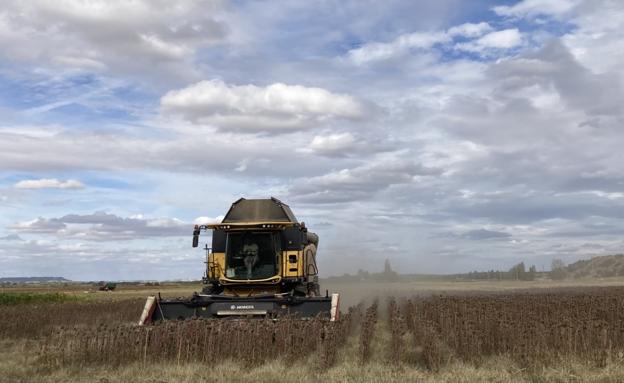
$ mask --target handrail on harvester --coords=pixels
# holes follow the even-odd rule
[[[234,228],[232,229],[245,228],[282,228],[291,227],[297,224],[292,222],[288,222],[272,221],[268,222],[264,222],[245,222],[223,223],[219,223],[200,225],[197,227],[207,229],[227,229]]]
[[[280,282],[282,278],[278,275],[276,275],[269,278],[261,279],[232,279],[225,277],[223,277],[219,278],[220,283],[221,282],[241,284],[248,284],[267,283],[265,282],[276,284]]]

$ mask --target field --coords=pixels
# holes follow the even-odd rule
[[[236,381],[359,382],[394,381],[459,382],[558,382],[579,381],[624,382],[624,286],[616,279],[589,286],[545,283],[474,284],[468,283],[391,284],[348,284],[325,287],[340,291],[344,297],[342,319],[332,323],[313,319],[304,322],[290,317],[276,322],[265,320],[241,321],[190,320],[145,327],[134,326],[142,307],[146,293],[161,290],[165,296],[183,296],[196,289],[192,284],[154,287],[121,287],[119,291],[95,293],[84,287],[35,287],[0,290],[0,382],[159,382]]]

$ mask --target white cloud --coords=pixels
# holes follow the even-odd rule
[[[140,76],[155,72],[160,73],[160,80],[177,76],[188,77],[196,72],[191,64],[192,57],[202,47],[223,39],[226,29],[218,20],[223,8],[220,1],[181,0],[176,2],[143,0],[131,1],[113,1],[97,0],[91,1],[63,0],[52,3],[44,0],[21,1],[9,0],[3,2],[0,18],[0,49],[3,53],[3,60],[29,64],[41,68],[80,69],[117,74],[129,74]]]
[[[621,70],[621,63],[624,58],[624,33],[621,27],[624,22],[624,11],[621,2],[609,0],[594,0],[590,1],[574,0],[524,0],[512,6],[501,6],[493,8],[496,13],[514,18],[522,18],[538,23],[543,22],[540,16],[550,16],[571,26],[571,30],[561,37],[563,41],[578,61],[593,71],[600,73],[614,72],[619,73],[621,80],[624,81],[624,74]]]
[[[327,203],[352,201],[369,198],[377,193],[394,185],[413,183],[418,176],[429,176],[440,173],[437,169],[427,168],[412,160],[409,152],[405,151],[396,152],[379,154],[362,165],[330,172],[324,175],[301,179],[293,183],[288,193],[290,198],[303,201]]]
[[[508,29],[489,33],[482,37],[477,40],[477,45],[486,48],[508,49],[515,47],[521,43],[521,34],[517,28],[511,28],[513,29]]]
[[[0,237],[0,241],[23,241],[23,240],[19,235],[15,234],[12,234],[8,235]]]
[[[562,37],[563,41],[578,61],[593,71],[599,73],[615,73],[620,75],[620,81],[624,82],[624,71],[622,71],[622,63],[624,59],[624,18],[624,9],[620,1],[597,0],[583,3],[573,12],[570,22],[575,25],[575,28]]]
[[[253,177],[271,176],[278,177],[317,169],[326,169],[332,161],[319,158],[314,161],[304,161],[310,155],[294,149],[309,146],[312,132],[292,132],[279,137],[264,135],[253,135],[218,131],[207,134],[193,131],[194,125],[189,125],[179,129],[184,133],[163,138],[165,139],[124,135],[78,134],[59,134],[49,137],[40,137],[16,133],[4,134],[0,131],[0,169],[33,172],[64,170],[78,171],[92,169],[107,171],[130,170],[151,170],[209,174],[232,174],[232,169],[239,169],[243,174]],[[23,155],[33,152],[41,153],[37,156]]]
[[[60,55],[52,58],[51,59],[52,64],[62,67],[69,68],[78,68],[89,71],[98,72],[103,72],[108,69],[107,65],[102,62],[92,58],[85,57],[69,56]]]
[[[316,135],[308,147],[311,151],[318,152],[333,152],[349,150],[356,142],[355,137],[349,132],[345,132],[341,133],[338,133],[326,135]]]
[[[26,233],[33,233],[54,235],[60,238],[102,241],[129,240],[150,237],[164,237],[189,235],[191,231],[191,225],[178,219],[165,217],[146,218],[141,215],[135,215],[127,218],[104,212],[97,212],[85,215],[70,214],[57,218],[45,218],[41,217],[31,220],[19,222],[9,226],[10,230]]]
[[[348,57],[357,65],[361,65],[369,62],[385,60],[399,56],[408,52],[412,49],[428,49],[436,44],[450,41],[450,36],[443,32],[415,32],[401,35],[391,42],[387,43],[383,43],[375,42],[367,43],[358,48],[348,51]]]
[[[497,6],[493,7],[494,12],[503,16],[522,17],[544,15],[560,16],[572,10],[579,2],[578,0],[523,0],[511,6]]]
[[[245,158],[238,162],[237,166],[234,169],[234,171],[239,172],[243,172],[247,170],[249,162],[249,159]]]
[[[398,144],[385,137],[366,136],[366,129],[361,127],[358,133],[349,131],[337,132],[329,130],[325,131],[310,138],[309,142],[306,146],[295,149],[299,153],[336,159],[339,158],[359,158],[362,156],[372,156],[377,153],[389,152],[395,150]]]
[[[224,216],[220,215],[216,217],[211,217],[203,216],[197,217],[193,222],[194,224],[199,225],[211,224],[215,223],[219,223],[223,220]]]
[[[478,23],[467,23],[452,27],[448,29],[447,33],[452,36],[462,36],[466,37],[473,38],[481,36],[486,33],[492,31],[493,28],[486,22],[482,22]]]
[[[452,27],[445,31],[423,32],[418,32],[403,34],[399,36],[391,42],[373,42],[367,43],[358,48],[350,50],[348,54],[349,59],[357,65],[361,65],[372,62],[387,60],[399,57],[408,53],[413,50],[428,50],[432,48],[437,44],[450,44],[456,37],[471,38],[476,38],[492,30],[492,27],[486,22],[481,22],[477,23],[466,23]]]
[[[174,43],[166,41],[156,35],[152,35],[140,34],[140,38],[154,53],[158,53],[164,57],[169,57],[173,59],[180,59],[188,55],[193,53],[193,50],[187,46],[183,45],[177,45]]]
[[[182,89],[171,91],[162,97],[161,104],[165,112],[179,115],[193,122],[212,125],[224,129],[247,130],[285,130],[304,127],[333,118],[357,119],[365,115],[364,106],[349,95],[332,93],[324,89],[277,83],[262,87],[251,85],[230,85],[219,80],[203,81]]]
[[[176,218],[154,218],[145,220],[146,227],[155,228],[174,228],[179,227],[185,225],[184,222]]]
[[[64,181],[55,178],[51,179],[44,179],[28,180],[24,180],[17,182],[14,186],[20,189],[49,189],[47,188],[56,189],[81,189],[85,186],[82,182],[73,179],[69,179]]]
[[[483,53],[493,49],[497,50],[510,49],[519,46],[522,42],[522,36],[517,28],[508,29],[499,31],[491,32],[483,36],[476,40],[465,43],[456,44],[456,48],[460,50]]]
[[[40,217],[35,219],[26,221],[18,222],[9,227],[14,230],[35,233],[47,233],[63,229],[65,226],[63,223],[56,220],[48,220],[44,218]]]

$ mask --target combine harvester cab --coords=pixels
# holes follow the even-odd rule
[[[206,269],[203,281],[205,286],[201,293],[195,293],[190,298],[164,299],[157,297],[148,297],[139,325],[166,320],[191,318],[264,317],[274,318],[284,315],[296,315],[300,317],[323,317],[333,321],[339,318],[339,294],[320,294],[316,256],[319,239],[317,235],[308,231],[304,223],[299,223],[288,206],[277,199],[241,199],[233,203],[221,224],[196,225],[193,232],[193,247],[198,247],[200,231],[212,230],[212,247],[206,246]]]

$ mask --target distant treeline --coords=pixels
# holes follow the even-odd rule
[[[325,278],[322,281],[329,282],[356,282],[361,281],[384,282],[396,282],[403,281],[405,275],[400,275],[393,270],[388,259],[386,259],[383,272],[373,273],[360,269],[359,269],[355,275],[345,274],[341,276],[336,276]]]
[[[452,275],[457,279],[482,280],[513,280],[530,281],[535,280],[538,275],[542,276],[549,273],[539,273],[537,270],[535,265],[532,265],[527,269],[523,261],[508,270],[504,271],[495,270],[483,271],[473,271],[468,273]]]
[[[359,281],[380,282],[404,282],[434,280],[513,280],[530,281],[539,276],[547,275],[550,273],[541,273],[537,271],[535,266],[531,265],[527,270],[524,263],[522,262],[505,271],[492,270],[488,271],[473,271],[468,273],[435,275],[437,274],[399,274],[392,270],[389,261],[387,261],[383,271],[375,273],[368,272],[360,269],[355,275],[347,274],[340,276],[325,278],[324,281],[331,282],[355,282]]]
[[[468,273],[448,274],[399,274],[392,270],[389,260],[385,260],[384,270],[381,272],[373,273],[359,269],[355,275],[347,274],[326,278],[323,280],[329,282],[356,282],[360,281],[379,282],[405,282],[435,280],[439,281],[464,280],[480,280],[531,281],[541,278],[547,278],[555,280],[560,280],[571,276],[564,262],[558,259],[553,259],[550,272],[539,272],[534,264],[527,268],[523,261],[506,270],[473,271]]]

